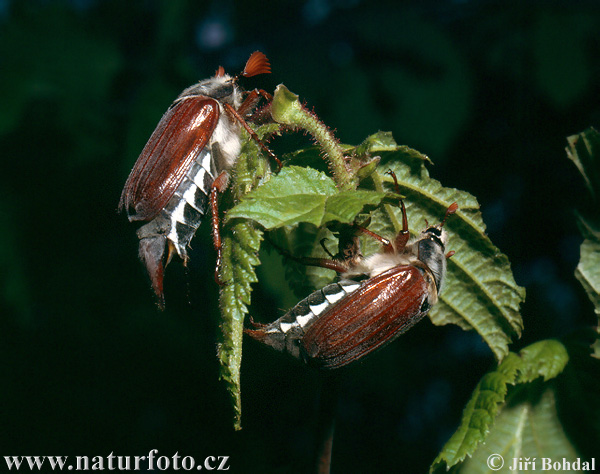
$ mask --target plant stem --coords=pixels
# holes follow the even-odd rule
[[[322,381],[320,402],[318,418],[317,435],[316,464],[315,472],[318,474],[329,474],[330,472],[332,451],[335,427],[335,417],[339,392],[339,377],[335,375],[326,375]]]
[[[341,191],[355,189],[358,183],[355,171],[346,166],[345,158],[337,140],[326,125],[321,122],[318,117],[302,106],[297,95],[289,91],[282,83],[276,89],[271,107],[271,113],[274,120],[279,123],[304,129],[314,137],[323,151],[337,186]]]

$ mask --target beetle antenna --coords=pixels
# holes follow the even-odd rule
[[[234,77],[235,83],[241,76],[246,77],[252,77],[256,75],[263,74],[271,74],[271,67],[268,59],[265,54],[259,51],[255,51],[251,55],[247,61],[243,71]]]

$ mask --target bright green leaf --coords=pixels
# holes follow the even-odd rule
[[[457,471],[462,474],[480,474],[495,472],[502,473],[530,471],[543,471],[543,458],[561,462],[566,461],[572,463],[578,458],[577,454],[564,432],[556,410],[555,394],[552,389],[547,388],[540,397],[536,396],[512,406],[505,407],[496,419],[490,433],[487,437],[485,443],[480,445],[473,455]],[[523,465],[521,469],[509,469],[515,460],[535,460],[535,470],[531,464]],[[494,466],[498,467],[503,463],[503,467],[498,470],[489,468]]]
[[[446,444],[434,462],[431,469],[432,473],[439,464],[444,463],[450,467],[464,460],[467,455],[471,455],[479,444],[484,440],[506,396],[508,385],[515,382],[521,362],[520,358],[515,353],[509,353],[501,364],[496,370],[485,375],[476,387],[472,396],[464,410],[460,427]]]
[[[278,175],[271,178],[269,182],[258,188],[243,198],[239,204],[228,212],[227,219],[242,218],[251,219],[259,223],[266,229],[272,229],[304,223],[310,223],[319,228],[332,220],[350,224],[365,206],[375,206],[385,199],[394,199],[393,194],[366,190],[338,192],[334,182],[325,174],[314,169],[295,166],[284,167]]]
[[[222,334],[218,349],[218,356],[221,365],[220,376],[225,382],[230,395],[234,411],[234,429],[241,429],[241,398],[240,375],[244,319],[251,301],[251,284],[257,280],[254,268],[260,264],[258,254],[263,232],[254,228],[252,222],[243,221],[224,226],[222,230],[222,257],[220,277],[225,284],[221,287],[220,304],[222,318],[221,327]],[[269,174],[268,165],[255,141],[250,139],[248,135],[244,134],[242,151],[236,164],[232,186],[233,196],[241,196]],[[261,129],[256,132],[261,136]]]
[[[330,197],[325,204],[325,212],[321,224],[321,226],[331,221],[336,221],[344,223],[351,223],[354,219],[363,209],[366,205],[375,206],[380,204],[384,198],[393,199],[397,201],[393,194],[381,193],[364,190],[357,190],[353,191],[344,191]]]
[[[546,381],[556,377],[563,371],[569,360],[569,356],[563,344],[557,340],[550,339],[537,342],[526,347],[519,352],[523,360],[518,381],[520,383],[530,382],[541,376]]]
[[[564,369],[568,361],[567,351],[560,341],[547,340],[535,343],[521,350],[519,355],[510,352],[497,369],[485,375],[476,387],[470,400],[465,408],[460,426],[444,447],[432,465],[431,472],[435,471],[444,463],[449,468],[461,462],[468,456],[472,456],[483,442],[489,446],[488,437],[499,438],[503,439],[515,435],[516,431],[505,432],[506,427],[498,424],[496,419],[505,402],[509,385],[524,384],[542,377],[545,382],[558,376]],[[470,467],[476,472],[478,468],[485,468],[485,464]],[[536,399],[537,391],[531,394],[532,399]],[[494,451],[503,455],[506,451]],[[547,415],[541,412],[542,417]]]
[[[227,220],[241,217],[254,220],[267,229],[271,229],[300,222],[307,222],[319,226],[323,218],[326,200],[330,196],[334,195],[337,190],[332,180],[324,174],[313,169],[291,166],[285,168],[267,183],[246,196],[244,200],[228,212]]]

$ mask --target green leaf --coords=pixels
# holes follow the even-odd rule
[[[260,264],[258,253],[262,237],[262,231],[255,229],[251,221],[237,222],[224,225],[222,229],[222,246],[221,278],[225,284],[221,287],[220,306],[222,319],[221,326],[221,341],[218,345],[218,356],[221,366],[220,377],[226,384],[234,410],[234,429],[241,430],[241,397],[240,374],[244,319],[251,301],[251,284],[257,281],[255,267]],[[232,187],[232,195],[237,199],[269,176],[268,163],[262,155],[257,143],[244,132],[242,150],[233,172]],[[255,130],[260,137],[272,130],[266,126]]]
[[[253,219],[266,229],[272,229],[304,223],[309,223],[319,227],[331,221],[350,223],[365,206],[375,206],[385,199],[391,199],[393,195],[389,193],[369,191],[338,191],[333,180],[323,173],[310,168],[303,168],[296,166],[284,167],[278,175],[271,178],[269,182],[245,196],[241,202],[227,213],[227,221],[237,218]]]
[[[594,128],[590,128],[580,134],[568,137],[567,155],[574,163],[580,171],[592,198],[591,211],[579,216],[580,228],[586,240],[582,244],[580,250],[580,261],[575,271],[575,275],[587,293],[594,306],[598,321],[597,331],[600,335],[600,210],[599,206],[600,192],[600,135]],[[594,350],[596,357],[600,357],[600,338],[594,345]]]
[[[475,449],[485,438],[506,396],[508,385],[515,382],[521,361],[517,355],[510,352],[504,360],[496,370],[485,375],[477,385],[471,398],[464,410],[460,427],[447,443],[432,465],[431,472],[441,463],[445,463],[449,468],[464,460],[467,455],[471,455]]]
[[[577,459],[578,455],[568,439],[563,429],[557,413],[554,391],[548,386],[542,394],[532,393],[530,397],[512,406],[505,407],[496,419],[492,430],[486,440],[458,470],[462,474],[472,474],[496,472],[503,473],[516,472],[509,467],[516,461],[535,460],[535,470],[531,464],[523,465],[521,470],[517,467],[516,471],[521,472],[525,470],[534,471],[543,471],[543,458],[561,462],[566,461],[572,463]],[[490,469],[488,462],[495,463],[491,466],[499,466],[502,461],[504,465],[500,470]]]
[[[267,183],[248,195],[235,207],[228,212],[227,220],[240,217],[254,220],[267,229],[275,228],[300,222],[309,222],[318,227],[322,221],[326,199],[336,193],[336,187],[332,180],[323,173],[307,168],[301,168],[292,166],[285,168]]]
[[[250,303],[251,283],[257,281],[254,267],[259,263],[256,254],[259,248],[263,233],[252,227],[251,223],[241,222],[232,226],[223,240],[223,256],[221,268],[221,277],[225,283],[221,290],[220,299],[222,318],[221,328],[223,341],[218,344],[218,355],[221,365],[220,378],[224,380],[231,397],[234,410],[234,426],[236,430],[241,429],[241,403],[240,370],[242,353],[243,326],[245,315],[249,312],[247,307]]]
[[[515,283],[508,258],[497,249],[486,235],[477,200],[468,193],[451,188],[443,187],[440,182],[431,178],[425,166],[428,159],[416,151],[404,146],[397,146],[393,151],[387,142],[384,149],[372,148],[370,154],[379,153],[381,157],[378,180],[392,187],[391,177],[383,173],[392,168],[397,176],[400,192],[404,197],[411,234],[416,235],[430,223],[440,222],[450,204],[457,201],[460,211],[449,217],[444,227],[449,235],[447,250],[457,252],[448,261],[448,270],[438,303],[428,315],[435,325],[456,324],[465,329],[474,329],[480,334],[500,361],[508,352],[508,345],[513,337],[520,336],[523,325],[519,311],[519,305],[524,299],[525,291]],[[370,229],[385,237],[393,237],[400,229],[400,211],[397,206],[385,206],[383,213],[373,213]],[[365,248],[362,252],[366,255],[370,252]]]
[[[424,165],[430,161],[427,157],[408,147],[395,145],[389,133],[381,132],[367,138],[353,153],[357,158],[381,155],[379,168],[366,179],[364,185],[372,182],[374,188],[339,192],[332,180],[323,173],[310,168],[286,167],[268,182],[245,197],[228,215],[228,219],[241,218],[252,218],[268,230],[305,223],[319,227],[331,221],[351,223],[358,214],[380,204],[384,204],[383,209],[372,212],[370,230],[384,237],[393,238],[401,228],[401,218],[396,196],[389,191],[395,190],[391,177],[384,173],[391,168],[396,174],[401,194],[406,196],[405,201],[411,234],[416,235],[426,226],[426,221],[433,223],[441,221],[450,203],[457,202],[460,208],[459,212],[449,218],[445,227],[449,235],[449,249],[457,252],[449,261],[447,274],[439,302],[430,313],[431,320],[438,325],[453,323],[465,329],[476,329],[500,361],[505,356],[512,338],[520,335],[522,328],[519,306],[524,298],[524,290],[515,283],[507,257],[494,246],[486,235],[477,200],[468,193],[445,187],[430,177]],[[362,238],[362,254],[369,255],[380,250],[380,244],[373,238]],[[315,256],[319,249],[315,240],[311,251],[299,254],[284,245],[294,255]],[[312,148],[306,151],[311,157],[314,152]],[[301,160],[301,153],[296,153],[295,157]],[[344,147],[351,154],[352,147]]]
[[[321,223],[323,225],[329,222],[334,221],[345,223],[351,223],[358,214],[367,206],[377,206],[386,198],[397,202],[397,197],[390,193],[381,193],[365,190],[357,190],[353,191],[343,191],[330,197],[325,204],[325,211]]]
[[[540,377],[545,381],[555,378],[563,371],[569,361],[569,357],[566,349],[562,343],[556,340],[551,339],[537,342],[526,347],[520,351],[520,355],[523,360],[518,380],[518,383],[523,383],[530,382]]]
[[[576,276],[586,291],[590,299],[594,305],[596,314],[600,317],[600,242],[587,239],[583,242],[580,249],[580,260],[575,272]]]
[[[572,160],[584,178],[586,186],[596,202],[600,196],[600,133],[593,128],[590,128],[579,134],[567,137],[568,145],[566,149],[568,158]]]
[[[495,421],[498,414],[504,405],[509,385],[524,384],[531,382],[541,377],[544,383],[558,376],[564,369],[568,361],[567,352],[563,344],[555,340],[547,340],[535,343],[523,349],[519,354],[509,353],[495,371],[486,374],[477,385],[471,398],[464,410],[460,427],[447,443],[432,465],[431,472],[435,471],[444,463],[449,468],[461,462],[468,456],[472,456],[483,442],[489,446],[488,437],[503,437],[514,435],[515,431],[504,433],[505,427]],[[502,454],[506,451],[496,451],[496,453]],[[533,392],[532,399],[536,398]]]

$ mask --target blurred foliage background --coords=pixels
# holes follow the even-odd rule
[[[1,0],[0,5],[0,237],[0,455],[144,455],[156,448],[160,455],[231,456],[231,472],[307,472],[312,464],[319,382],[316,374],[247,340],[242,368],[243,431],[233,432],[228,396],[217,379],[218,289],[213,281],[214,257],[205,225],[194,240],[189,269],[173,262],[166,273],[167,311],[159,313],[137,254],[136,228],[115,212],[121,189],[137,156],[164,111],[183,88],[213,74],[219,64],[236,74],[252,51],[260,49],[270,58],[274,74],[248,80],[245,85],[271,90],[282,81],[335,130],[342,142],[356,144],[378,130],[391,130],[397,142],[417,149],[433,159],[432,177],[478,196],[491,240],[510,257],[518,284],[527,287],[524,336],[513,349],[542,338],[562,336],[594,322],[591,305],[573,276],[581,242],[573,209],[587,207],[581,179],[565,155],[566,137],[600,122],[600,6],[598,2],[457,0],[393,1],[327,0],[288,1],[100,0]],[[457,425],[465,403],[478,379],[495,362],[480,338],[451,327],[435,328],[426,320],[396,343],[344,373],[333,457],[334,472],[424,472]],[[272,321],[294,302],[285,288],[265,285],[254,291],[252,312],[256,320]],[[302,133],[271,144],[280,153],[311,143]]]

